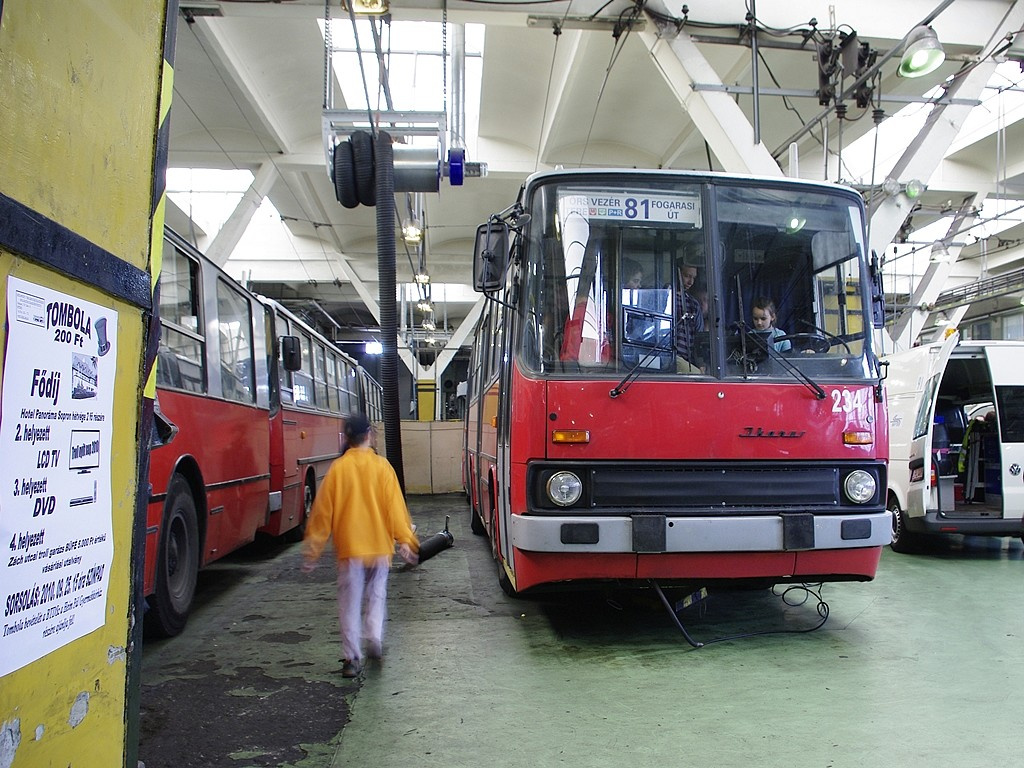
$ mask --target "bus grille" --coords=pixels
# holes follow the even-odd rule
[[[682,515],[734,514],[795,511],[839,512],[884,508],[884,491],[886,487],[886,469],[882,462],[803,461],[785,465],[756,462],[650,463],[595,462],[587,463],[535,462],[529,467],[530,511],[537,514],[564,513],[572,511],[615,514],[640,510],[663,510]],[[584,489],[580,500],[570,508],[558,507],[548,499],[545,487],[548,480],[558,471],[571,471],[580,478]],[[855,504],[844,496],[842,484],[847,474],[857,468],[874,475],[878,491],[874,499],[865,504]]]
[[[732,467],[727,469],[675,469],[595,470],[592,475],[593,506],[602,507],[642,506],[647,507],[702,508],[714,507],[733,508],[740,507],[761,508],[838,506],[839,502],[838,471],[833,467],[802,469],[761,469]]]

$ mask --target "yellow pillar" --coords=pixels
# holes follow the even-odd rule
[[[163,65],[168,0],[97,0],[69,5],[63,0],[5,0],[0,6],[0,300],[9,320],[0,330],[0,404],[5,418],[0,426],[0,534],[6,555],[0,568],[0,625],[0,766],[135,766],[138,686],[132,671],[138,652],[134,530],[147,437],[141,393],[150,367],[145,340],[152,316],[153,251],[151,235],[159,208],[157,134],[161,88],[170,71]]]
[[[433,421],[436,407],[436,382],[432,379],[420,379],[416,383],[417,393],[418,421]]]

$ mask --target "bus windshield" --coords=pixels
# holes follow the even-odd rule
[[[733,178],[666,180],[652,174],[616,178],[557,176],[528,185],[525,203],[532,220],[521,246],[523,285],[521,363],[533,373],[558,376],[609,377],[633,372],[645,376],[733,379],[805,377],[861,381],[876,375],[870,348],[871,310],[870,281],[866,270],[863,209],[854,192],[824,185]]]

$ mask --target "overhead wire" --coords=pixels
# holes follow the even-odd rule
[[[620,13],[613,37],[613,46],[593,111],[586,139],[580,156],[579,167],[583,165],[604,94],[615,64],[632,29],[632,22],[637,18],[644,8],[643,2],[637,2],[632,6],[625,9]],[[629,14],[624,24],[622,19]],[[621,33],[623,25],[625,29],[625,34]]]

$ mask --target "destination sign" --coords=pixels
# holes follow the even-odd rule
[[[560,194],[558,202],[559,216],[564,223],[570,215],[577,214],[589,220],[616,220],[625,223],[656,223],[681,224],[699,229],[701,222],[700,197],[694,193],[613,189],[602,189],[586,190],[577,189]]]

